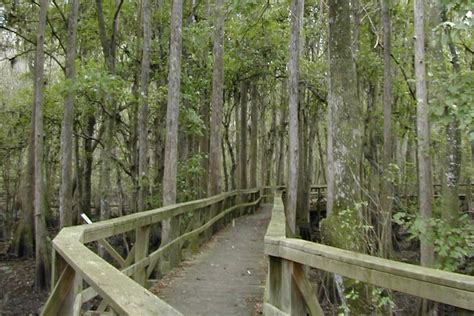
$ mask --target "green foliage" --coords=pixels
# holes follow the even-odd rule
[[[332,213],[321,222],[321,234],[322,242],[328,245],[348,250],[360,252],[365,252],[365,238],[364,238],[367,227],[361,221],[359,215],[359,211],[364,205],[361,203],[356,205],[351,209],[338,209],[334,206]]]
[[[456,271],[466,263],[466,259],[474,256],[474,225],[472,225],[467,214],[462,215],[455,223],[451,223],[441,218],[432,218],[427,220],[422,218],[417,214],[406,212],[396,212],[393,217],[394,222],[407,228],[411,235],[411,238],[424,239],[434,244],[434,250],[437,256],[436,264],[436,268],[442,269],[448,271]]]
[[[442,86],[445,93],[439,101],[432,108],[432,112],[438,121],[445,125],[449,123],[451,116],[455,116],[459,122],[459,127],[469,135],[470,142],[474,140],[474,108],[472,105],[472,100],[474,100],[474,71],[470,70],[463,70],[453,74],[446,80]]]
[[[388,291],[385,289],[374,287],[371,292],[371,297],[372,305],[376,308],[377,314],[381,313],[385,310],[393,309],[395,306],[393,299]]]
[[[199,153],[186,160],[178,162],[177,185],[177,202],[183,202],[193,200],[198,198],[203,193],[198,185],[193,185],[192,181],[200,178],[203,174],[204,170],[201,166],[201,161],[203,157]]]

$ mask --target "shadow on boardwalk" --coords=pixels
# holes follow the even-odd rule
[[[264,205],[254,214],[235,219],[235,226],[231,224],[215,235],[210,242],[203,247],[201,251],[172,272],[162,283],[152,289],[158,296],[186,315],[256,315],[260,313],[263,297],[266,275],[266,263],[263,249],[264,245],[263,240],[271,214],[271,205]]]

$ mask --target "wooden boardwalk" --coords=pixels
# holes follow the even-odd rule
[[[164,282],[168,285],[162,288],[155,287],[152,291],[157,293],[159,297],[185,315],[256,315],[263,299],[266,275],[266,262],[264,254],[264,237],[271,214],[271,205],[263,205],[257,213],[235,219],[235,225],[231,224],[215,235],[209,243],[202,248],[200,252],[177,268]]]

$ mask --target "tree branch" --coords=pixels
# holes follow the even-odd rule
[[[0,29],[2,29],[16,35],[32,45],[36,46],[36,41],[34,41],[28,38],[22,34],[15,30],[14,30],[2,25],[0,25]],[[45,51],[46,56],[47,55],[56,62],[59,67],[64,71],[65,71],[65,68],[57,58],[51,53],[47,51]]]

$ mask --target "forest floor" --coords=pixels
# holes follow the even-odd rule
[[[40,309],[46,300],[48,295],[48,291],[39,292],[34,289],[35,272],[35,264],[34,260],[14,259],[4,257],[0,257],[0,315],[35,315],[39,314]]]
[[[170,273],[151,290],[162,299],[186,315],[261,315],[266,273],[266,265],[263,240],[271,214],[271,205],[264,205],[261,209],[254,214],[241,217],[216,234],[199,252]]]

